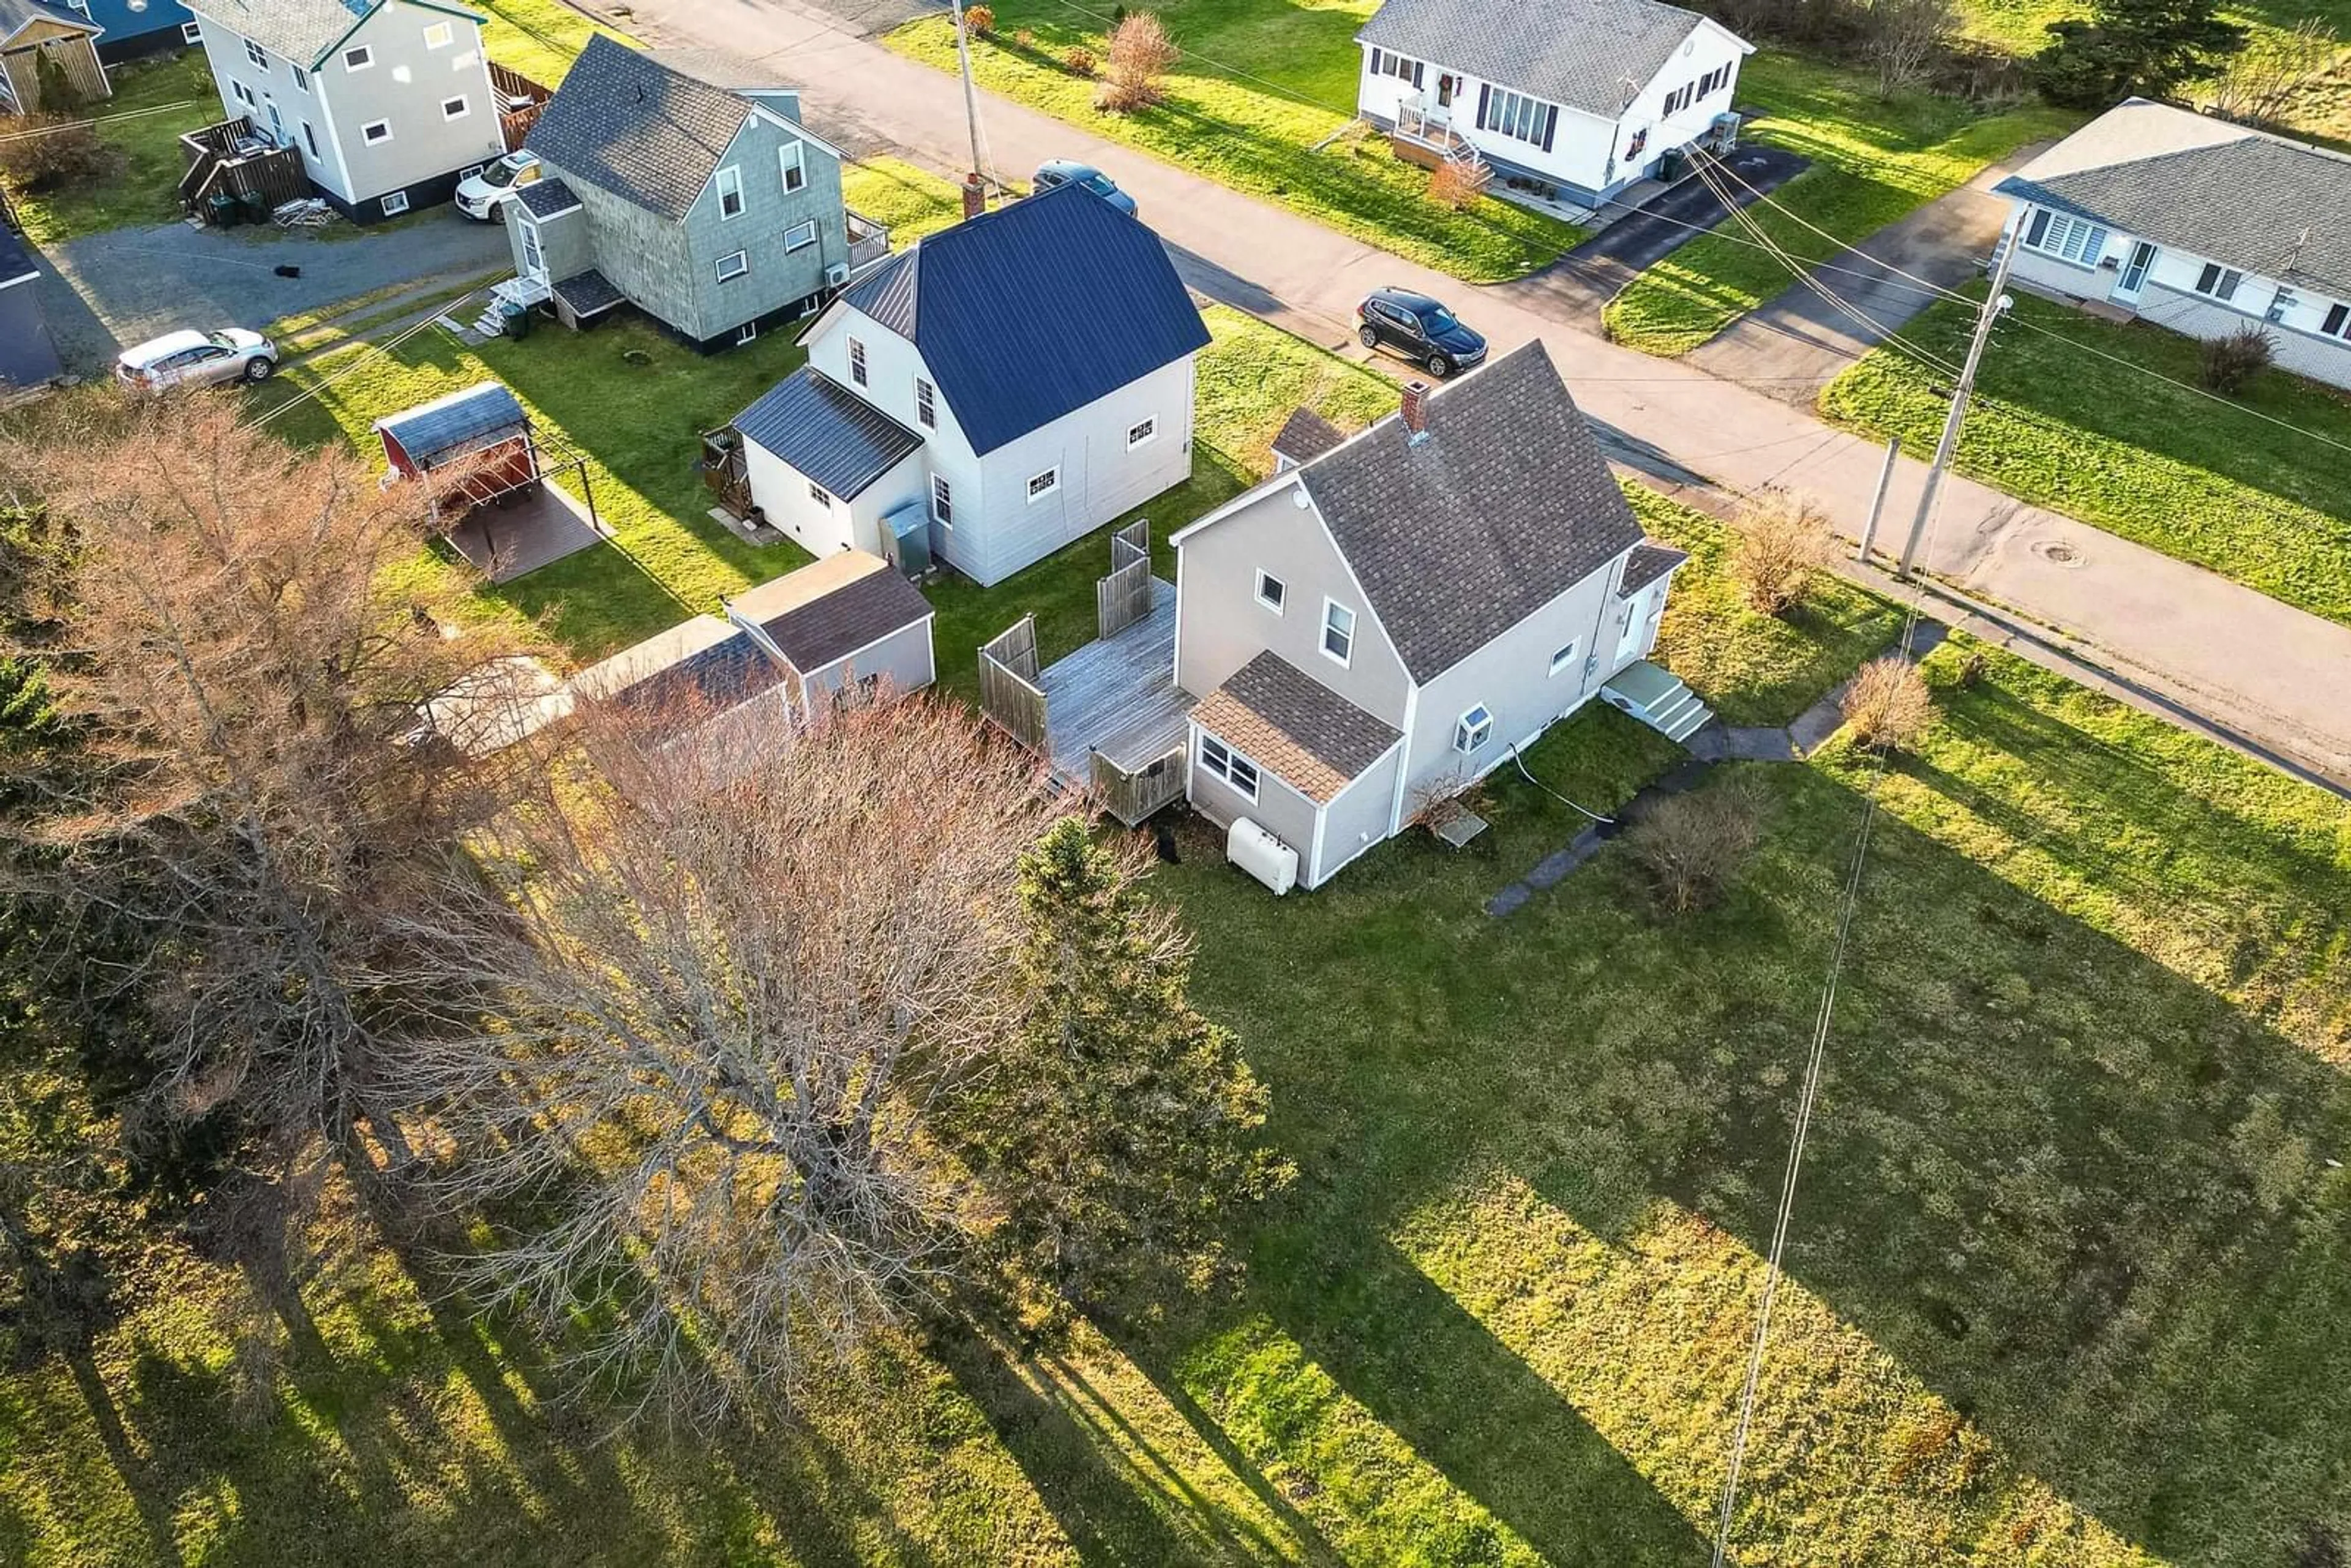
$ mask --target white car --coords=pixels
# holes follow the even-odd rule
[[[207,333],[192,330],[173,332],[122,351],[117,361],[117,378],[127,386],[155,392],[180,386],[214,385],[237,381],[258,382],[266,380],[277,369],[278,351],[272,340],[256,332],[233,328]]]
[[[543,173],[538,156],[526,151],[508,153],[460,183],[454,198],[460,212],[478,221],[504,222],[506,205],[521,187],[536,182]]]

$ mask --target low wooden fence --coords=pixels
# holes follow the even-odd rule
[[[1092,791],[1100,808],[1127,826],[1133,827],[1183,795],[1185,790],[1184,749],[1180,747],[1130,774],[1113,765],[1098,751],[1091,755]]]
[[[177,191],[185,209],[204,217],[210,197],[224,193],[243,201],[256,196],[270,209],[313,194],[300,153],[291,147],[277,147],[256,134],[249,120],[241,118],[183,134],[180,138],[185,166]]]
[[[1149,524],[1146,519],[1139,519],[1112,536],[1112,571],[1097,580],[1098,636],[1105,640],[1150,615],[1153,602]]]
[[[494,60],[487,64],[494,91],[497,94],[500,129],[507,152],[518,151],[554,93],[550,89]]]
[[[1048,750],[1047,698],[1037,682],[1039,672],[1034,614],[1027,616],[981,648],[978,656],[981,706],[984,715],[1022,745],[1040,754]]]

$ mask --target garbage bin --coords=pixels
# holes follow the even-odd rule
[[[1669,184],[1677,181],[1683,172],[1685,158],[1681,149],[1670,149],[1660,155],[1656,176],[1660,181]]]
[[[257,225],[268,224],[271,220],[272,207],[267,196],[257,191],[244,193],[240,200],[244,219],[246,223]]]
[[[236,195],[227,192],[216,192],[206,202],[208,221],[214,226],[225,228],[236,225],[241,221],[242,210]]]
[[[500,307],[504,335],[511,339],[518,340],[528,337],[531,327],[531,311],[525,306],[508,301],[502,303]]]

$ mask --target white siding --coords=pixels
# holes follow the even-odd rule
[[[879,676],[891,693],[900,695],[925,688],[935,680],[932,620],[927,617],[915,625],[899,631],[831,665],[805,673],[804,687],[810,712],[814,713],[849,681]]]

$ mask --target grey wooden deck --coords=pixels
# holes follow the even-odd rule
[[[1125,772],[1182,746],[1185,716],[1195,700],[1174,685],[1173,664],[1176,627],[1176,596],[1173,585],[1155,579],[1149,615],[1112,637],[1092,642],[1040,672],[1038,683],[1047,696],[1049,749],[1056,776],[1082,787],[1092,779],[1090,754],[1098,749]]]

